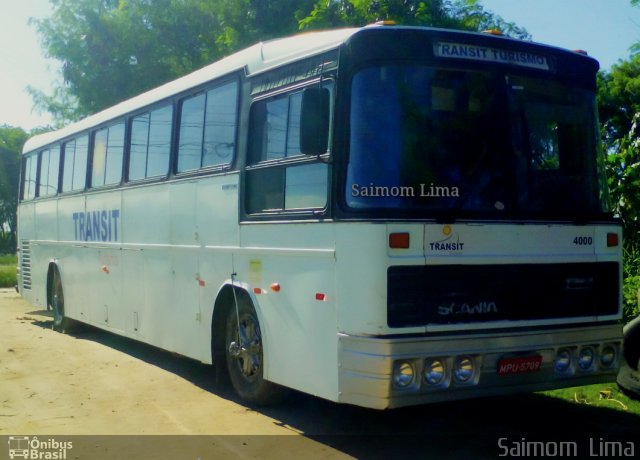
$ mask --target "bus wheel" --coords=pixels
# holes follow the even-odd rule
[[[228,372],[233,388],[242,399],[250,403],[261,405],[273,404],[279,400],[282,392],[282,388],[263,379],[263,346],[261,332],[256,312],[250,301],[244,299],[239,295],[237,301],[237,311],[233,305],[229,310],[226,323],[225,353]]]
[[[64,315],[64,297],[61,277],[57,269],[53,269],[52,276],[52,280],[50,289],[48,306],[50,306],[53,311],[54,320],[53,321],[53,329],[58,331],[63,332],[69,327],[69,320]]]

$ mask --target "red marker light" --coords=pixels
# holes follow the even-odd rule
[[[325,301],[326,299],[326,294],[322,293],[316,293],[315,295],[315,299],[319,301]]]
[[[274,292],[280,292],[281,287],[279,283],[273,283],[270,285],[270,289]]]
[[[396,249],[408,249],[410,246],[410,233],[390,233],[389,236],[389,248]]]
[[[618,234],[616,233],[607,233],[607,247],[616,247],[619,245],[619,241]]]
[[[261,288],[257,287],[253,288],[253,290],[254,294],[262,294],[262,292],[263,292]]]

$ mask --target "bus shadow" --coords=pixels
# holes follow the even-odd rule
[[[105,331],[90,325],[78,323],[74,323],[73,327],[64,333],[79,340],[92,341],[116,350],[181,377],[199,387],[207,391],[214,393],[219,396],[240,403],[240,401],[224,379],[220,377],[214,367],[183,356],[179,354],[170,352],[136,340]],[[32,319],[33,324],[46,329],[53,329],[53,320]],[[41,310],[26,313],[28,314],[53,317],[52,311]]]
[[[282,403],[271,407],[248,407],[275,420],[276,424],[355,458],[393,458],[409,452],[427,454],[436,458],[498,458],[503,454],[514,456],[525,456],[526,451],[507,451],[503,449],[526,449],[530,443],[574,443],[580,458],[591,457],[607,442],[619,443],[623,448],[634,442],[635,454],[640,453],[640,416],[612,409],[576,404],[538,394],[531,394],[486,398],[379,411],[335,403],[291,390]],[[215,367],[89,326],[84,325],[68,334],[78,339],[99,343],[172,373],[217,396],[247,407],[234,393],[226,378],[216,377]],[[51,328],[52,321],[35,321],[40,327]]]

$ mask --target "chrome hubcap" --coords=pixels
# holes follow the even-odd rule
[[[234,329],[234,335],[239,338],[238,348],[232,357],[236,360],[238,367],[245,379],[252,382],[256,378],[260,369],[262,356],[261,347],[261,338],[259,326],[253,315],[245,314],[240,317],[239,332],[237,325]]]

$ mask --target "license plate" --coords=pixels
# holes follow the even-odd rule
[[[498,375],[502,376],[514,374],[518,374],[536,372],[540,370],[542,361],[542,356],[530,356],[526,357],[522,357],[503,359],[498,361]]]

